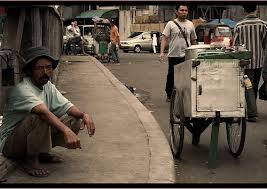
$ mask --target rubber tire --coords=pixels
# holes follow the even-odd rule
[[[241,121],[239,124],[239,126],[242,130],[240,131],[242,132],[237,134],[241,134],[240,139],[239,145],[237,149],[238,150],[234,150],[232,147],[232,140],[233,142],[231,135],[231,127],[230,122],[226,122],[226,126],[227,138],[228,145],[230,154],[235,158],[237,158],[242,152],[244,147],[246,134],[246,117],[240,117]]]
[[[185,120],[183,108],[183,105],[179,99],[179,98],[177,94],[176,96],[177,91],[175,87],[174,89],[171,96],[170,109],[170,122],[169,120],[170,126],[170,144],[173,156],[176,158],[180,158],[181,153],[183,148],[184,136],[184,126]],[[175,122],[175,117],[174,107],[177,102],[177,104],[179,109],[180,119],[180,123]],[[178,130],[179,134],[178,132],[179,135],[176,136],[174,132],[174,127],[179,127],[177,126],[181,127]],[[176,99],[177,97],[178,99]],[[176,142],[177,140],[177,144]]]
[[[138,45],[134,47],[134,52],[136,53],[140,53],[141,51],[141,47]]]

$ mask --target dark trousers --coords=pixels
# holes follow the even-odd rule
[[[116,44],[111,43],[110,49],[110,53],[113,61],[115,62],[113,63],[119,63],[120,61],[119,62],[118,52],[116,46]]]
[[[249,76],[248,77],[250,80],[252,84],[253,93],[248,90],[246,90],[246,95],[245,95],[247,103],[247,111],[248,117],[253,117],[257,116],[257,110],[256,99],[257,99],[259,83],[261,75],[261,68],[256,68],[258,69],[247,69],[245,70],[245,74]]]
[[[49,126],[47,122],[43,121],[37,114],[31,114],[26,117],[21,121],[17,123],[15,127],[12,131],[8,136],[5,143],[3,151],[3,155],[10,158],[20,159],[26,156],[36,156],[41,153],[48,153],[51,151],[52,147],[59,146],[65,147],[66,145],[63,133],[59,131],[53,127]],[[82,120],[66,115],[63,116],[59,119],[67,126],[76,134],[80,131],[81,121]]]
[[[167,77],[166,86],[165,90],[168,98],[171,98],[172,91],[174,87],[174,66],[185,61],[185,57],[168,57],[168,72]]]

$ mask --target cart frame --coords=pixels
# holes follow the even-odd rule
[[[170,116],[169,120],[170,124],[170,144],[174,158],[180,158],[183,147],[184,139],[184,128],[187,128],[192,134],[192,145],[198,145],[201,133],[211,124],[212,124],[208,166],[210,168],[215,168],[216,166],[218,139],[219,129],[220,123],[226,123],[227,140],[230,154],[237,159],[242,152],[245,144],[246,126],[246,112],[245,93],[244,78],[243,80],[244,72],[244,65],[248,64],[248,61],[231,60],[236,66],[237,73],[236,76],[236,81],[240,82],[240,85],[237,84],[238,92],[237,98],[239,99],[240,106],[232,112],[230,108],[226,111],[222,110],[227,107],[217,103],[223,107],[212,107],[212,111],[207,110],[203,111],[202,109],[198,111],[196,100],[197,96],[202,94],[203,90],[201,86],[196,84],[199,78],[195,78],[194,72],[200,67],[200,64],[205,64],[205,60],[193,59],[194,60],[189,60],[177,65],[175,69],[179,72],[180,76],[177,76],[175,81],[179,88],[175,87],[172,93],[170,107]],[[184,80],[181,80],[181,73],[186,73],[188,69],[190,73],[188,81]],[[226,74],[222,71],[215,74]],[[228,60],[214,60],[219,62]],[[192,88],[186,86],[190,84]],[[230,91],[234,93],[236,92]]]

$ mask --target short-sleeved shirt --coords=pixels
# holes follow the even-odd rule
[[[267,23],[264,21],[260,19],[255,15],[254,14],[250,14],[236,24],[236,26],[234,30],[234,45],[242,45],[244,44],[247,50],[251,51],[253,56],[251,63],[244,68],[248,69],[252,69],[261,68],[263,67],[265,54],[264,49],[266,48],[267,38]]]
[[[3,118],[2,126],[0,128],[0,153],[2,150],[6,139],[11,132],[14,128],[17,123],[23,120],[26,116],[30,115],[32,108],[40,104],[45,104],[50,111],[58,117],[62,117],[73,104],[62,95],[57,89],[54,84],[49,81],[44,85],[42,90],[37,87],[31,82],[30,78],[24,78],[22,82],[21,82],[13,88],[7,100],[7,105],[4,111]]]
[[[66,31],[66,37],[69,39],[74,37],[79,36],[81,35],[80,30],[78,26],[72,27],[74,26],[71,25],[67,26]],[[73,27],[74,31],[71,30]]]
[[[176,24],[172,21],[169,21],[166,25],[162,34],[169,38],[169,44],[168,57],[184,57],[185,55],[185,50],[187,47],[186,41],[185,40],[180,30]],[[190,47],[191,46],[191,42],[192,40],[196,40],[197,38],[194,26],[192,22],[188,20],[186,20],[183,22],[181,22],[177,19],[175,19],[185,33],[185,34]]]
[[[119,42],[119,35],[118,28],[114,25],[115,26],[111,27],[110,32],[110,39],[113,44],[118,44]]]

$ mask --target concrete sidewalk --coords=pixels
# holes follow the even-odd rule
[[[62,62],[57,80],[57,85],[58,89],[68,92],[64,95],[82,110],[92,115],[94,121],[96,125],[96,132],[94,137],[89,137],[85,130],[82,130],[79,135],[82,145],[82,149],[76,150],[70,150],[59,147],[54,148],[53,152],[63,155],[65,162],[60,164],[46,165],[52,174],[44,178],[38,178],[32,177],[17,169],[8,175],[7,183],[172,183],[175,181],[174,170],[174,163],[168,142],[155,119],[152,115],[123,84],[119,81],[97,60],[90,56],[66,56],[62,58]]]

